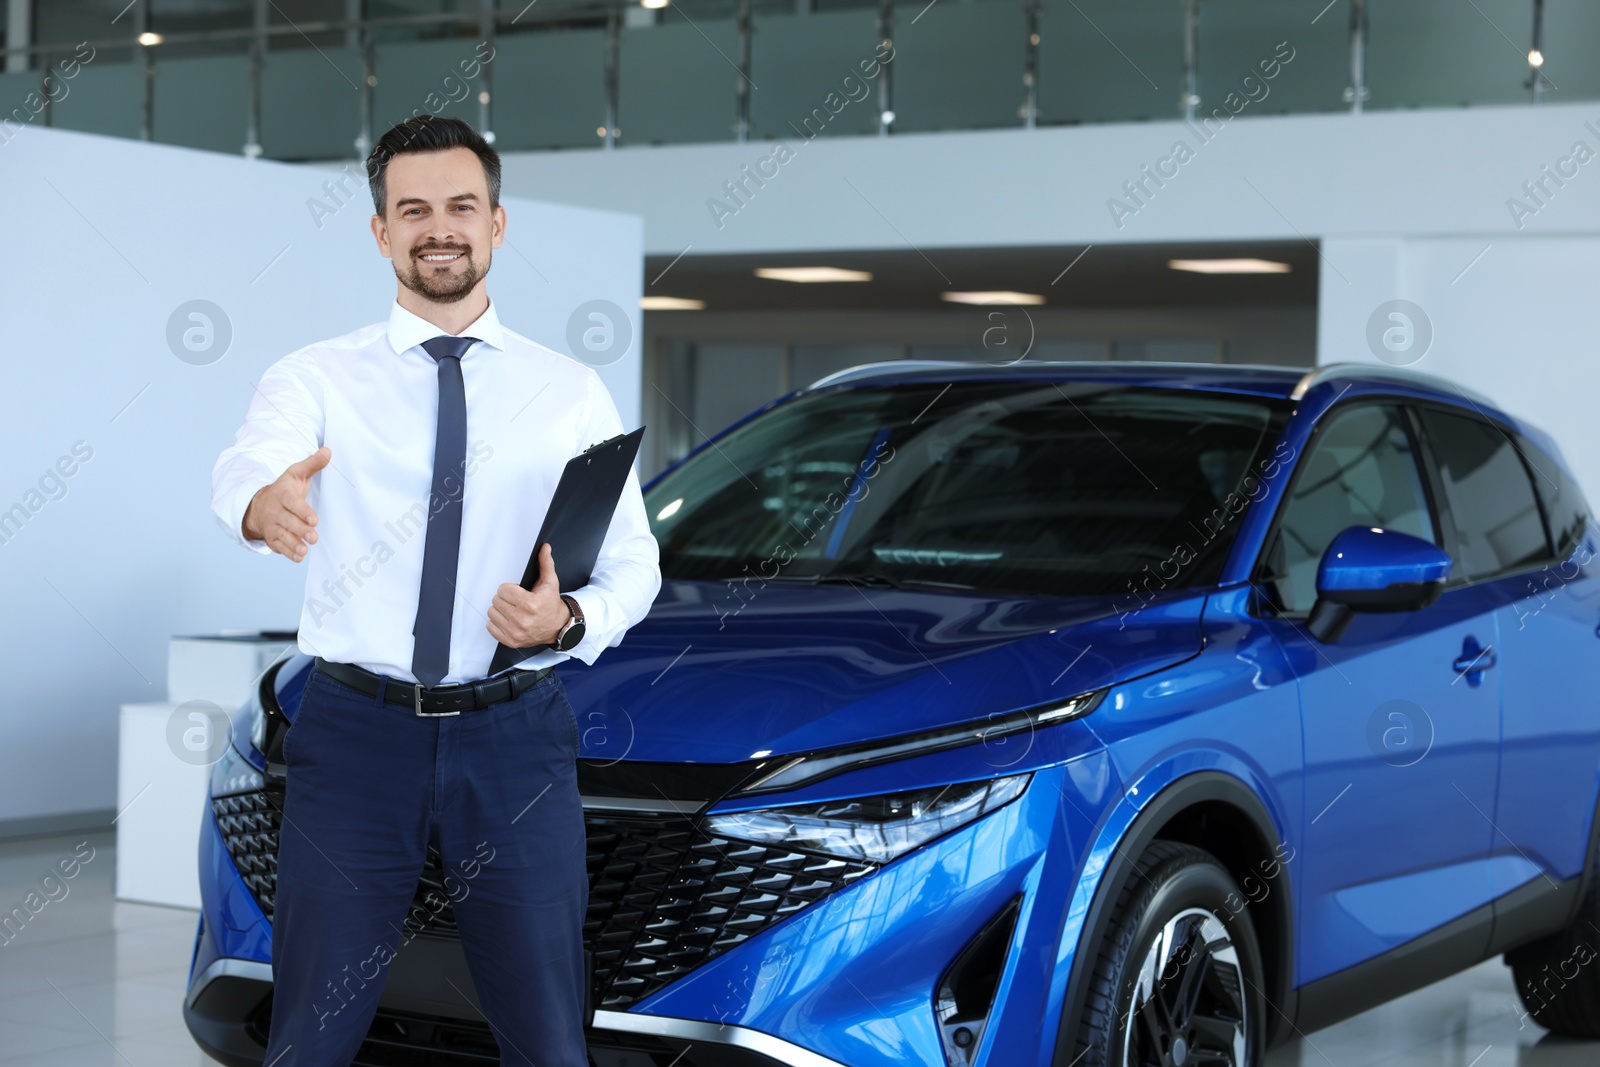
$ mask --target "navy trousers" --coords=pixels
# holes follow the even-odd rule
[[[584,971],[581,932],[587,901],[584,824],[576,779],[578,727],[558,675],[554,671],[519,696],[484,709],[433,719],[346,686],[313,668],[284,746],[287,784],[280,834],[273,936],[274,995],[266,1063],[278,1067],[349,1067],[371,1024],[391,961],[406,951],[422,920],[412,902],[430,842],[443,856],[446,886],[475,989],[504,1064],[520,1067],[587,1067],[582,1021]],[[473,1014],[463,991],[464,1014]]]

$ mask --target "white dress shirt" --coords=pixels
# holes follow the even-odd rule
[[[246,540],[240,525],[253,495],[324,444],[332,450],[329,464],[313,477],[306,502],[318,513],[317,538],[305,554],[305,597],[297,637],[301,651],[414,682],[411,666],[431,489],[438,404],[437,363],[420,344],[445,332],[395,302],[388,320],[294,351],[265,370],[234,444],[223,450],[213,469],[212,511],[234,541],[261,554],[272,554],[264,540]],[[448,672],[441,685],[484,678],[498,643],[486,628],[488,610],[500,584],[519,582],[566,461],[588,447],[624,431],[614,402],[594,368],[502,327],[492,303],[461,335],[479,338],[461,357],[468,425],[460,545]],[[660,587],[659,548],[648,526],[637,472],[631,469],[589,583],[569,593],[582,607],[587,633],[569,653],[545,648],[516,665],[527,670],[547,666],[574,656],[588,665],[646,615]],[[557,574],[563,569],[559,546],[552,545]]]

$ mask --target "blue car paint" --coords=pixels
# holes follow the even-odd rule
[[[1167,788],[1186,776],[1215,771],[1243,783],[1265,808],[1278,840],[1294,851],[1283,869],[1291,899],[1302,900],[1305,856],[1299,845],[1304,814],[1302,725],[1294,673],[1280,641],[1265,622],[1249,614],[1250,589],[1238,588],[1209,595],[1204,611],[1205,651],[1181,671],[1161,673],[1115,689],[1085,723],[1107,743],[1118,778],[1127,783],[1127,792],[1109,818],[1095,850],[1105,861],[1088,864],[1078,888],[1084,910],[1099,887],[1097,872],[1104,869],[1138,814]],[[1070,957],[1060,960],[1063,977],[1071,966]]]
[[[1117,786],[1102,753],[1037,772],[1024,796],[967,829],[939,840],[759,936],[764,948],[746,959],[729,952],[644,1002],[637,1010],[673,1016],[735,1022],[772,1033],[805,1035],[801,1043],[843,1063],[868,1067],[943,1061],[930,1007],[929,967],[937,975],[983,924],[1018,893],[1029,902],[1013,942],[1030,950],[1007,961],[1013,989],[1006,1010],[1026,1025],[998,1027],[1027,1051],[1017,1060],[990,1046],[988,1063],[1037,1062],[1038,1050],[1030,1045],[1041,1019],[1050,1013],[1049,976],[1056,963],[1050,950],[1059,936],[1076,865],[1093,825],[1088,813],[1100,809]]]
[[[1592,814],[1600,804],[1600,768],[1596,768],[1593,728],[1600,714],[1595,695],[1600,692],[1600,559],[1600,542],[1592,527],[1587,537],[1562,563],[1527,578],[1491,583],[1502,604],[1497,609],[1501,649],[1500,662],[1503,708],[1500,748],[1500,794],[1495,813],[1494,855],[1524,857],[1558,877],[1569,877],[1581,870]],[[1571,798],[1574,802],[1555,804],[1544,802],[1549,797]]]
[[[191,966],[191,979],[219,957],[266,962],[270,960],[271,940],[270,925],[225,850],[215,819],[208,816],[204,822],[199,849],[199,869],[202,892],[201,928]]]
[[[1380,615],[1357,615],[1341,642],[1327,646],[1313,641],[1288,620],[1270,620],[1298,678],[1304,708],[1306,809],[1321,817],[1303,830],[1305,887],[1302,893],[1299,980],[1311,981],[1399,945],[1489,901],[1486,865],[1493,829],[1499,714],[1499,679],[1477,687],[1464,684],[1451,666],[1469,640],[1492,646],[1497,639],[1494,611],[1477,586],[1446,591],[1428,610]]]
[[[736,762],[759,752],[799,752],[963,722],[1108,686],[1106,698],[1090,716],[1011,738],[850,771],[777,795],[722,801],[712,811],[735,811],[1030,773],[1028,790],[1000,810],[918,849],[696,969],[629,1010],[752,1027],[856,1067],[945,1063],[931,1008],[935,982],[956,954],[1010,899],[1021,903],[979,1065],[1050,1064],[1092,903],[1142,812],[1196,774],[1224,775],[1257,798],[1281,847],[1283,880],[1266,888],[1292,900],[1295,987],[1374,956],[1539,877],[1570,878],[1582,872],[1600,781],[1600,741],[1595,728],[1600,596],[1593,531],[1555,574],[1452,587],[1423,612],[1357,617],[1343,642],[1321,646],[1296,621],[1258,615],[1249,576],[1299,457],[1333,404],[1370,396],[1461,403],[1454,390],[1422,381],[1345,376],[1294,394],[1300,373],[1266,368],[1088,367],[1038,377],[1294,397],[1297,405],[1239,523],[1239,533],[1216,587],[1111,598],[1025,598],[767,583],[730,613],[710,606],[728,591],[711,583],[667,581],[651,614],[596,668],[562,665],[588,758]],[[206,901],[194,972],[219,956],[266,961],[271,933],[208,822],[200,859]],[[1409,764],[1382,742],[1395,699],[1422,708],[1402,728],[1431,727],[1426,758]],[[297,656],[276,683],[290,719],[310,661]],[[1475,400],[1471,406],[1510,426],[1563,462],[1547,435]],[[911,367],[866,378],[845,372],[824,391],[936,372]],[[1497,667],[1474,672],[1451,669],[1472,647],[1499,649]],[[942,366],[940,380],[994,377],[994,368]],[[248,741],[248,704],[235,722],[235,744],[260,768]],[[791,399],[789,393],[725,430]],[[1367,729],[1350,730],[1351,707]]]
[[[1025,598],[913,590],[770,584],[750,592],[741,612],[718,621],[709,604],[729,595],[725,584],[667,581],[649,616],[627,634],[628,652],[601,668],[569,662],[560,671],[580,726],[585,758],[738,762],[760,751],[803,752],[940,726],[980,721],[989,715],[1067,698],[1180,663],[1200,651],[1199,610],[1204,598],[1168,595],[1139,614],[1139,627],[1127,626],[1114,598]]]
[[[1374,528],[1351,527],[1334,538],[1319,566],[1316,587],[1319,592],[1383,590],[1393,585],[1411,585],[1441,583],[1448,578],[1453,562],[1447,553],[1432,543],[1408,534]]]

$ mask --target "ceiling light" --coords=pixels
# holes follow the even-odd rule
[[[669,0],[641,0],[641,6],[647,9],[659,9],[667,6]]]
[[[1535,68],[1541,67],[1544,61],[1544,58],[1541,51],[1537,49],[1532,49],[1528,55],[1528,61],[1530,65]]]
[[[955,303],[979,305],[997,304],[1028,305],[1037,305],[1045,303],[1045,299],[1042,295],[1010,291],[948,291],[940,294],[943,300]]]
[[[159,45],[164,39],[161,34],[147,31],[139,34],[137,39],[139,44],[145,46],[150,46]]]
[[[673,310],[703,310],[707,304],[702,300],[664,296],[642,296],[640,303],[641,310],[668,311]]]
[[[1169,260],[1168,265],[1171,269],[1206,274],[1232,274],[1285,273],[1290,272],[1291,266],[1286,263],[1253,258],[1177,259]]]
[[[871,272],[822,266],[810,267],[772,267],[755,269],[756,276],[769,279],[801,283],[836,282],[864,282],[871,281],[873,276]]]

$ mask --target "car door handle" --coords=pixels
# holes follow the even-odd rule
[[[1452,665],[1455,672],[1459,675],[1470,673],[1476,673],[1493,668],[1497,663],[1497,658],[1492,646],[1471,654],[1464,654],[1455,659]]]

